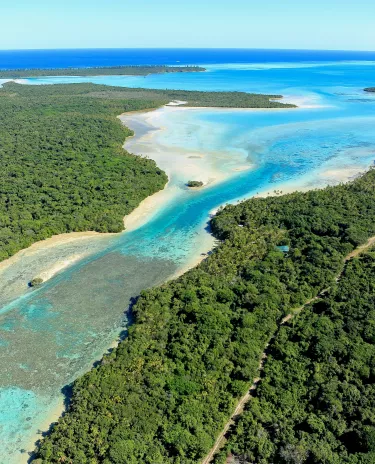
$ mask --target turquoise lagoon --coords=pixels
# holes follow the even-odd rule
[[[103,354],[128,324],[128,307],[141,290],[164,282],[185,266],[194,257],[207,250],[207,223],[211,212],[220,205],[252,196],[258,192],[295,187],[311,188],[345,180],[367,169],[375,161],[375,98],[361,90],[375,83],[375,64],[370,62],[291,63],[209,66],[207,73],[155,75],[144,77],[56,78],[27,80],[33,84],[91,81],[111,85],[156,88],[175,88],[209,90],[239,90],[269,93],[280,93],[304,103],[307,107],[294,110],[246,111],[201,109],[187,110],[162,110],[159,119],[161,130],[150,132],[146,124],[129,146],[137,153],[147,148],[150,157],[154,147],[177,157],[180,153],[199,154],[208,157],[220,153],[214,168],[226,174],[221,181],[199,191],[188,191],[183,184],[187,179],[173,175],[169,187],[174,193],[140,228],[115,236],[87,239],[81,247],[85,248],[85,257],[72,266],[56,275],[38,290],[28,290],[25,268],[31,261],[22,257],[1,276],[1,285],[4,289],[0,314],[0,464],[10,464],[27,460],[27,454],[19,452],[24,448],[28,449],[38,430],[48,428],[48,419],[62,397],[61,391]],[[48,253],[48,260],[58,260],[72,244],[51,249]],[[250,169],[236,172],[235,167],[248,165]]]

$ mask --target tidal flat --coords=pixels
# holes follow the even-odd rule
[[[46,429],[46,422],[63,396],[61,390],[92,366],[93,360],[99,359],[128,324],[128,307],[143,288],[161,284],[196,262],[212,247],[212,237],[206,229],[210,214],[224,204],[257,195],[320,187],[349,180],[373,165],[375,157],[374,113],[375,99],[361,90],[375,81],[375,65],[341,64],[298,66],[255,67],[218,66],[198,75],[150,76],[146,79],[119,77],[97,78],[110,84],[155,87],[242,90],[277,93],[299,98],[303,108],[272,111],[163,108],[154,112],[121,117],[126,124],[135,129],[136,135],[127,141],[127,150],[155,159],[169,174],[170,180],[165,190],[146,200],[127,220],[128,232],[109,237],[88,237],[83,240],[46,248],[32,256],[21,255],[0,276],[6,292],[0,315],[1,356],[0,421],[0,454],[8,464],[27,458],[20,450],[28,447],[39,429]],[[30,290],[25,286],[38,268],[69,259],[69,256],[80,256],[79,260],[60,270],[38,289]],[[189,180],[202,180],[206,185],[201,190],[189,191],[184,184]],[[33,80],[33,84],[57,82],[52,79]],[[18,294],[21,281],[25,291]]]

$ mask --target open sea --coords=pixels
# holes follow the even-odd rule
[[[375,162],[375,95],[363,91],[364,87],[375,86],[375,52],[255,50],[139,49],[117,50],[0,51],[0,68],[68,67],[136,64],[203,65],[208,72],[140,76],[58,77],[23,79],[22,83],[35,85],[77,82],[91,82],[116,86],[200,90],[226,90],[283,94],[286,101],[296,102],[298,109],[247,111],[203,109],[162,112],[155,133],[150,140],[148,129],[131,141],[132,150],[139,154],[146,147],[151,158],[153,149],[169,153],[173,156],[210,156],[218,153],[222,161],[215,166],[228,174],[228,165],[234,171],[221,182],[195,192],[188,191],[183,185],[188,179],[180,175],[172,176],[169,186],[176,193],[138,229],[110,237],[86,239],[83,243],[62,245],[30,257],[22,257],[0,275],[0,464],[26,463],[27,455],[22,449],[30,450],[30,442],[38,430],[48,429],[48,418],[61,400],[63,388],[91,367],[93,361],[101,356],[127,324],[126,311],[132,298],[145,288],[162,283],[184,267],[194,257],[207,250],[207,222],[212,211],[221,205],[253,196],[258,192],[295,187],[313,188],[344,181],[368,169]],[[51,263],[84,249],[86,257],[55,276],[38,290],[27,289],[28,279],[43,259]],[[234,170],[247,164],[248,170]]]
[[[375,60],[375,52],[347,51],[282,50],[240,49],[152,49],[86,49],[48,50],[0,50],[0,69],[57,68],[114,66],[125,65],[179,65],[221,64],[234,63],[240,64],[259,63],[291,63],[312,62],[361,61]]]

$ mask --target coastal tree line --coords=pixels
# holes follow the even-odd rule
[[[204,72],[206,69],[198,66],[178,66],[156,65],[128,65],[124,66],[92,67],[82,67],[76,68],[72,67],[68,68],[47,68],[42,69],[38,68],[22,69],[0,69],[0,78],[4,79],[33,78],[38,77],[61,76],[95,76],[128,75],[145,76],[151,74],[198,72]]]
[[[375,170],[348,184],[312,191],[262,199],[253,199],[223,209],[211,220],[213,233],[222,242],[204,262],[175,281],[143,292],[133,309],[134,321],[125,340],[96,367],[75,382],[69,410],[41,443],[35,457],[36,463],[101,463],[190,464],[200,462],[214,442],[238,400],[247,390],[257,375],[260,356],[284,316],[335,283],[336,277],[343,268],[343,257],[375,234]],[[339,458],[347,456],[350,463],[369,462],[373,448],[372,392],[374,379],[372,371],[372,286],[362,289],[373,271],[371,257],[366,271],[369,277],[355,276],[355,262],[349,266],[337,292],[325,303],[306,313],[294,332],[288,327],[281,331],[273,352],[276,362],[267,364],[272,381],[265,385],[257,407],[244,417],[243,424],[231,443],[231,449],[249,462],[269,463],[338,462],[329,458],[330,454],[339,452]],[[350,436],[360,436],[361,447],[350,447]],[[324,432],[329,433],[320,451],[318,441]],[[359,407],[367,421],[359,427]],[[356,317],[351,316],[358,303],[361,308]],[[364,349],[369,350],[364,359],[359,359]],[[352,419],[345,422],[344,415],[352,415]],[[275,386],[286,389],[281,393]],[[359,378],[354,377],[359,368]]]
[[[225,448],[215,460],[216,463],[226,463],[229,452],[235,456],[230,462],[269,464],[276,463],[373,464],[375,459],[375,251],[349,262],[339,282],[332,287],[328,294],[306,309],[290,324],[282,327],[270,347],[261,382],[256,391],[256,396],[249,403],[247,409],[238,422]]]
[[[133,133],[122,125],[116,116],[124,112],[160,107],[175,99],[187,101],[189,105],[214,106],[270,106],[270,96],[239,93],[166,91],[131,89],[84,84],[29,86],[9,82],[0,89],[0,261],[37,241],[65,232],[93,230],[100,232],[120,232],[123,228],[123,216],[130,213],[143,199],[164,187],[168,179],[152,160],[130,154],[122,148],[125,138]]]
[[[150,101],[146,100],[127,101],[81,97],[72,90],[71,94],[37,87],[30,88],[8,83],[0,92],[0,260],[5,259],[36,241],[65,232],[93,230],[100,232],[120,232],[123,228],[123,216],[131,212],[141,200],[164,187],[167,177],[152,160],[132,155],[123,150],[122,146],[126,137],[131,135],[131,131],[123,127],[116,117],[122,111],[157,106],[163,101]]]

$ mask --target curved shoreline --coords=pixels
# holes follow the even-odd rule
[[[31,255],[62,245],[75,243],[87,239],[100,239],[118,235],[126,232],[134,230],[142,225],[149,219],[151,214],[156,212],[156,209],[171,199],[175,193],[170,185],[170,179],[163,189],[158,191],[142,200],[136,208],[123,218],[124,226],[124,230],[118,233],[102,233],[93,231],[73,232],[58,234],[32,244],[28,247],[21,250],[12,256],[0,262],[0,273],[8,269],[19,260]],[[149,109],[133,112],[124,113],[118,116],[121,121],[125,125],[124,119],[133,118],[135,114],[144,117],[159,110],[157,109]],[[144,137],[146,135],[134,133],[134,135],[127,137],[123,145],[124,148]],[[77,262],[78,258],[68,263],[55,272],[51,272],[48,278],[50,278],[58,272]],[[164,130],[164,128],[150,126],[147,131],[147,137],[151,131]],[[174,105],[160,108],[168,108],[172,110],[176,110],[178,106]],[[47,268],[40,268],[40,273],[48,272]],[[184,110],[195,108],[183,107]],[[174,173],[169,172],[169,176]],[[58,261],[54,264],[58,266]]]
[[[83,232],[73,232],[54,235],[50,237],[43,240],[38,241],[32,244],[28,247],[21,250],[12,256],[0,262],[0,271],[3,271],[9,267],[21,258],[35,253],[42,249],[45,250],[56,246],[70,243],[85,239],[94,237],[101,238],[118,234],[105,234],[93,231],[87,231]]]
[[[159,116],[167,113],[204,110],[205,108],[180,106],[183,102],[172,103],[160,108],[124,113],[118,116],[122,123],[134,131],[134,135],[127,137],[123,145],[124,149],[133,153],[132,146],[140,142],[152,148],[148,152],[160,168],[167,172],[169,180],[163,189],[147,197],[129,214],[123,217],[124,229],[121,233],[102,233],[91,231],[64,233],[36,242],[0,263],[0,274],[8,269],[19,260],[61,245],[74,244],[87,239],[102,239],[132,231],[143,225],[164,205],[170,201],[181,192],[181,188],[171,182],[176,176],[176,168],[180,173],[187,172],[191,178],[206,175],[204,188],[221,181],[246,169],[251,169],[251,165],[239,165],[225,175],[214,167],[209,165],[210,154],[194,153],[188,150],[183,154],[180,149],[178,156],[178,165],[171,166],[171,153],[162,154],[155,152],[151,153],[154,146],[154,137],[159,133],[164,132],[166,128],[154,123]],[[59,272],[67,268],[91,253],[75,253],[71,256],[57,261],[47,267],[41,266],[35,276],[43,273],[47,281]],[[252,111],[274,111],[274,108],[206,108],[211,111],[230,111],[235,112]],[[297,185],[283,185],[283,192],[285,193],[297,190],[305,190],[317,187],[310,185],[295,184]],[[335,173],[332,177],[336,177],[338,181],[347,181],[360,170],[353,169],[350,174],[344,168],[337,177]],[[297,109],[306,109],[316,107],[315,105],[305,105],[309,98],[289,96],[284,99],[292,98],[300,104]],[[261,195],[271,195],[271,191],[261,192]],[[290,110],[296,108],[276,108],[276,110]],[[138,131],[133,127],[139,124],[142,129]],[[135,154],[141,155],[140,151],[135,150]],[[197,263],[196,259],[191,261]],[[189,268],[194,267],[193,263]],[[184,159],[185,163],[181,163]]]
[[[133,231],[148,221],[161,207],[186,190],[184,186],[182,187],[169,181],[164,189],[146,198],[128,215],[123,218],[126,231]],[[57,235],[48,239],[38,242],[23,250],[7,260],[8,264],[14,262],[20,258],[41,250],[52,249],[60,245],[94,239],[101,239],[120,234],[105,234],[89,231]],[[201,242],[206,254],[197,253],[193,256],[168,280],[176,278],[198,264],[207,257],[207,253],[212,247],[214,240],[212,236],[206,233]],[[144,140],[152,140],[153,135],[167,128],[149,125],[145,133],[135,131],[134,136],[125,140],[124,147],[129,151],[128,144],[132,145]],[[65,406],[60,402],[60,406],[54,407],[39,425],[39,429],[48,430],[50,425],[58,419],[65,410]],[[200,162],[209,160],[211,154],[207,154],[194,158],[189,158],[189,153],[182,152],[178,162],[185,160],[188,165],[195,164],[200,170]],[[26,438],[24,447],[32,453],[36,443],[41,437],[36,429]],[[127,118],[131,119],[138,116],[148,119],[151,114],[155,114],[156,110],[152,112],[148,111],[130,115],[126,112],[121,119]],[[217,174],[211,183],[218,182],[227,176]],[[174,111],[178,108],[174,106],[158,109],[162,111]],[[21,454],[18,461],[24,464],[27,454]],[[117,337],[109,348],[116,347],[120,341]],[[241,171],[234,170],[226,174],[229,176],[234,176]],[[64,269],[56,262],[55,267],[56,273]],[[65,270],[76,261],[71,260],[64,265]],[[168,169],[168,173],[173,179],[175,175],[172,169]],[[243,162],[237,169],[244,169]],[[156,158],[157,165],[162,167]],[[185,112],[191,108],[184,108]],[[82,258],[76,255],[77,260]],[[51,272],[50,277],[56,274]],[[99,360],[95,358],[92,362]],[[196,192],[191,192],[192,196]]]
[[[34,255],[47,250],[51,250],[59,246],[64,245],[80,243],[85,243],[89,240],[105,239],[112,236],[116,236],[136,229],[146,223],[162,206],[170,201],[181,192],[178,186],[174,185],[169,181],[163,189],[146,198],[128,215],[124,217],[124,225],[126,230],[117,234],[104,233],[100,233],[92,231],[82,232],[75,232],[56,235],[44,240],[34,243],[29,247],[20,251],[0,264],[0,272],[4,271],[9,268],[15,263],[26,257]],[[36,428],[26,437],[23,446],[29,452],[33,452],[37,442],[41,437],[40,430],[47,431],[53,423],[57,421],[65,411],[65,406],[62,400],[56,405],[54,405],[50,412]],[[45,273],[45,281],[82,259],[85,255],[77,253],[63,260],[57,260],[46,269],[40,269],[39,275]],[[144,134],[135,132],[134,136],[127,138],[124,144],[124,148],[142,138],[149,136],[151,131],[163,130],[163,128],[157,127],[151,128]],[[205,257],[199,255],[190,260],[171,278],[175,278],[198,264]],[[25,464],[29,458],[29,453],[20,453],[16,458],[18,464]],[[109,347],[109,349],[117,346],[120,341],[117,337]],[[141,114],[147,117],[150,115],[150,110],[136,114]],[[135,116],[134,112],[131,114],[125,113],[124,115],[131,118]],[[211,245],[208,242],[204,242],[207,247],[207,252]],[[96,361],[101,359],[102,355],[97,359],[93,359],[90,365]],[[207,235],[211,242],[211,236]],[[171,110],[177,108],[172,106]]]
[[[144,199],[129,215],[124,218],[124,222],[127,231],[135,230],[146,222],[157,212],[159,208],[174,197],[181,189],[170,181],[164,189]],[[154,126],[150,125],[149,130],[142,134],[136,133],[132,138],[126,139],[124,146],[133,145],[145,138],[150,143],[154,136],[167,128]],[[67,240],[71,239],[75,240],[76,237],[80,239],[97,237],[104,238],[110,235],[119,235],[117,234],[102,234],[94,232],[81,232],[83,233],[64,234]],[[192,257],[172,278],[176,278],[189,269],[199,264],[199,262],[206,258],[207,254]],[[59,412],[55,409],[44,423],[48,429],[47,424],[56,421]],[[206,157],[209,158],[209,154],[205,155],[201,158],[192,159],[188,157],[188,153],[184,153],[180,160],[188,158],[190,162],[198,162]],[[32,437],[28,449],[31,449],[34,445],[35,440],[41,437],[35,433]],[[139,116],[145,116],[144,120],[154,117],[155,112],[146,112],[145,115],[138,113]],[[60,235],[55,236],[55,245],[52,242],[51,247],[58,244]],[[130,118],[136,116],[125,113],[123,119],[129,117]],[[38,242],[32,246],[39,244],[42,246],[49,240]],[[175,111],[178,109],[174,107],[167,110],[166,111]],[[191,108],[179,108],[178,111],[184,110],[188,110]],[[315,188],[308,185],[306,189]],[[344,178],[344,170],[340,173]],[[293,191],[299,188],[293,186]],[[112,346],[117,346],[118,340]],[[60,415],[65,409],[60,409]],[[235,171],[228,174],[235,175]],[[156,160],[157,164],[162,168],[158,161]],[[261,192],[263,196],[267,192]],[[162,107],[161,112],[166,110]],[[215,180],[217,183],[220,179]]]
[[[129,214],[123,218],[124,230],[118,234],[100,233],[93,231],[62,233],[34,243],[18,252],[12,256],[0,262],[0,273],[4,272],[21,259],[49,249],[54,247],[71,243],[88,238],[103,238],[134,230],[144,224],[159,207],[172,199],[177,192],[176,186],[171,186],[171,177],[175,175],[168,162],[163,163],[161,159],[154,159],[159,166],[167,172],[169,180],[163,189],[146,198]],[[124,125],[136,114],[142,118],[144,124],[148,124],[146,117],[160,110],[165,111],[190,111],[207,109],[215,111],[267,111],[292,109],[296,108],[247,108],[195,107],[183,106],[186,101],[173,101],[160,108],[153,108],[122,113],[118,117]],[[36,271],[36,277],[43,273],[45,282],[62,270],[67,268],[89,254],[90,253],[75,255],[61,262],[57,261],[50,267],[42,267]],[[197,156],[188,156],[190,162],[182,167],[181,171],[190,169],[191,177],[202,172],[202,164],[196,161],[204,159],[199,153]],[[204,183],[206,187],[230,176],[225,176],[216,169],[211,168],[210,174]],[[134,135],[126,138],[123,147],[133,143],[144,137],[144,134],[139,134],[134,131]],[[147,130],[147,136],[151,137],[153,131],[162,131],[166,128],[149,126]],[[23,79],[0,79],[0,85],[9,81],[27,83]],[[251,166],[238,166],[232,170],[238,172],[251,168]],[[206,163],[204,167],[205,173],[209,170]]]

